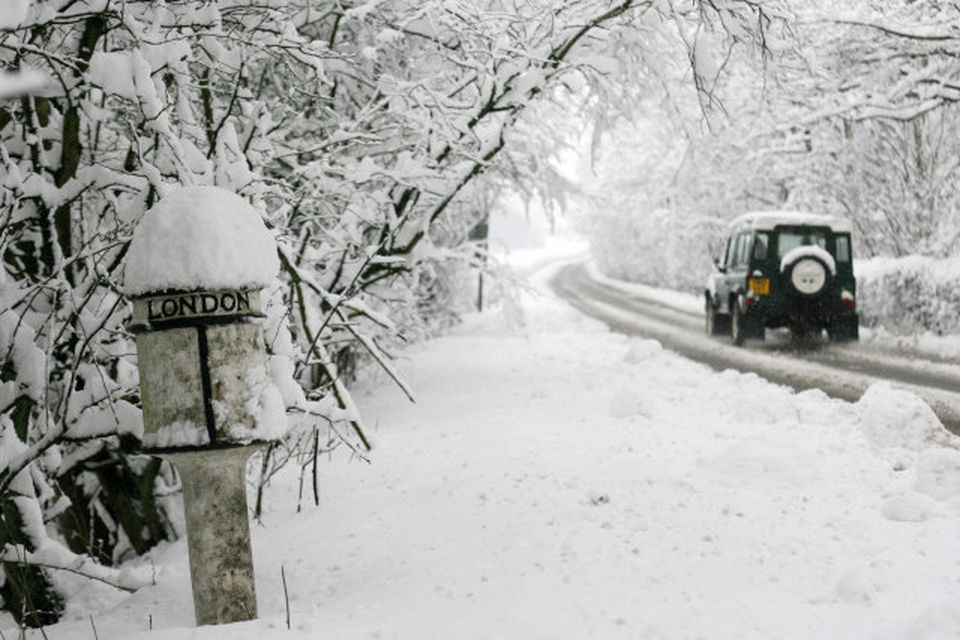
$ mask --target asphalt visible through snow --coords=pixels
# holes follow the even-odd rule
[[[949,430],[960,435],[960,363],[936,362],[900,352],[889,352],[856,344],[834,345],[823,339],[798,344],[784,331],[768,331],[766,341],[749,341],[745,347],[734,347],[727,338],[706,336],[703,316],[620,290],[591,278],[584,261],[562,266],[548,282],[552,290],[583,313],[603,321],[615,331],[656,339],[667,348],[719,370],[728,369],[753,372],[771,381],[801,390],[819,388],[830,396],[856,402],[870,385],[882,380],[915,393],[926,400]]]

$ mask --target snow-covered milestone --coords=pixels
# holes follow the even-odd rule
[[[149,449],[233,445],[277,439],[286,432],[285,407],[280,392],[268,374],[263,329],[257,318],[263,316],[260,291],[275,281],[279,268],[275,241],[256,210],[241,197],[220,187],[184,187],[167,193],[141,220],[131,241],[125,273],[125,291],[135,298],[133,326],[137,334],[144,421],[144,446]]]
[[[125,292],[132,296],[172,290],[190,291],[207,288],[220,289],[260,289],[273,283],[279,271],[276,244],[257,211],[243,198],[222,188],[209,186],[179,188],[169,192],[143,216],[130,243],[124,277]]]

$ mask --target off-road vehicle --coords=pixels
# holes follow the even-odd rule
[[[747,338],[764,339],[766,328],[788,327],[795,336],[807,336],[825,329],[832,341],[858,340],[859,321],[856,309],[856,289],[853,268],[850,222],[840,218],[811,214],[774,211],[743,214],[731,223],[723,254],[714,260],[716,268],[708,279],[705,289],[706,330],[709,335],[730,335],[734,344],[739,345]]]

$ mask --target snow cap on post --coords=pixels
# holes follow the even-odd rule
[[[233,192],[214,186],[181,187],[167,194],[145,214],[134,233],[127,256],[124,284],[125,293],[133,297],[166,291],[185,291],[205,289],[261,289],[273,282],[279,271],[276,243],[257,211],[245,200]]]

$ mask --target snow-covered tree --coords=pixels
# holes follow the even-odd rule
[[[845,216],[856,224],[855,242],[858,256],[923,254],[943,257],[955,251],[960,227],[958,192],[949,176],[956,172],[957,139],[956,70],[950,51],[960,14],[950,3],[916,3],[903,0],[866,1],[843,4],[798,0],[786,3],[786,19],[766,31],[766,48],[750,49],[702,30],[667,41],[664,51],[683,49],[694,62],[693,86],[684,72],[659,73],[658,101],[649,101],[634,122],[619,122],[608,137],[619,141],[599,157],[596,180],[586,188],[593,196],[582,205],[586,227],[594,239],[604,268],[614,274],[655,284],[696,290],[709,266],[707,245],[726,221],[746,210],[787,207]],[[632,156],[639,171],[624,162]]]
[[[554,101],[589,104],[597,115],[630,111],[633,96],[619,95],[618,79],[653,80],[664,60],[657,43],[679,30],[687,44],[721,32],[738,41],[762,42],[772,23],[771,9],[746,0],[722,3],[681,0],[482,1],[364,2],[293,0],[210,0],[204,1],[20,0],[0,25],[0,66],[5,76],[29,70],[0,106],[0,360],[0,491],[3,605],[25,625],[39,626],[57,618],[63,606],[51,570],[68,569],[132,589],[136,582],[106,568],[177,534],[167,515],[177,479],[165,465],[136,454],[140,417],[134,349],[125,327],[130,305],[121,292],[124,257],[132,229],[147,209],[174,186],[215,184],[242,194],[256,206],[278,240],[285,289],[272,292],[268,343],[280,374],[297,383],[283,387],[294,429],[289,441],[273,446],[262,463],[264,477],[293,456],[314,456],[324,448],[368,446],[346,384],[358,358],[372,359],[400,381],[390,362],[389,347],[402,337],[420,334],[446,307],[447,268],[477,256],[470,231],[485,213],[469,203],[490,201],[484,190],[511,180],[530,190],[552,171],[541,155],[555,150],[555,132],[523,117],[532,104]],[[707,68],[693,57],[698,83]]]

